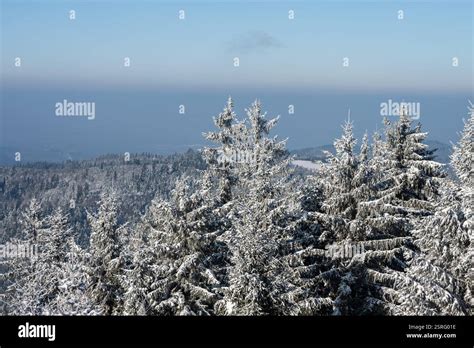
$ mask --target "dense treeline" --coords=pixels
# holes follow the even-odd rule
[[[95,210],[102,191],[104,187],[112,187],[121,198],[122,203],[119,209],[119,221],[132,221],[144,211],[151,200],[157,196],[168,197],[174,185],[175,180],[181,175],[196,176],[199,170],[205,169],[205,163],[198,152],[189,150],[187,153],[163,156],[149,154],[123,155],[106,155],[93,160],[77,161],[70,161],[63,163],[40,163],[22,164],[10,167],[0,167],[0,243],[4,243],[12,237],[17,236],[22,232],[21,216],[31,200],[35,197],[41,204],[42,215],[51,215],[56,207],[61,207],[68,215],[68,219],[74,229],[81,233],[81,242],[87,242],[89,231],[87,220],[87,210]]]
[[[77,242],[81,231],[68,223],[69,214],[58,208],[45,216],[37,199],[31,199],[21,217],[23,235],[16,240],[40,246],[38,257],[31,259],[10,259],[4,278],[8,285],[5,299],[7,314],[144,315],[470,315],[472,308],[472,272],[473,194],[474,112],[471,105],[469,118],[451,160],[457,179],[449,178],[443,165],[434,160],[434,153],[424,143],[427,134],[403,112],[395,122],[385,120],[383,133],[364,136],[357,149],[351,122],[345,122],[341,135],[334,143],[335,150],[316,173],[303,177],[294,174],[284,141],[269,135],[278,119],[267,119],[258,100],[250,106],[245,119],[237,119],[230,98],[223,111],[214,120],[217,130],[203,135],[217,145],[202,150],[203,165],[197,175],[180,175],[169,196],[157,194],[143,213],[111,185],[101,186],[98,210],[85,213],[90,236],[85,246]],[[120,209],[133,209],[125,220]]]

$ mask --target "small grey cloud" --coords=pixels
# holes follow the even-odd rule
[[[229,42],[229,50],[233,52],[244,53],[256,52],[260,52],[268,50],[268,49],[282,47],[283,45],[280,41],[267,32],[263,31],[250,31],[240,36],[236,37]]]

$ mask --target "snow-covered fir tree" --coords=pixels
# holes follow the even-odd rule
[[[471,300],[470,289],[472,281],[469,276],[471,272],[472,249],[468,231],[465,227],[465,217],[455,184],[446,179],[441,191],[442,197],[437,205],[435,213],[431,216],[425,218],[413,232],[416,246],[421,250],[416,254],[407,272],[420,282],[426,284],[422,291],[426,293],[438,292],[441,301],[431,301],[430,305],[425,308],[421,308],[422,312],[414,311],[420,303],[408,303],[409,310],[416,314],[437,315],[443,314],[448,315],[457,315],[464,314],[469,310],[468,306]]]
[[[155,253],[149,239],[149,230],[145,227],[146,221],[132,230],[128,245],[124,246],[127,251],[126,254],[130,257],[126,261],[121,280],[122,287],[125,289],[124,298],[124,315],[148,315],[151,311],[148,295],[154,280],[154,263],[156,259]]]
[[[48,219],[47,228],[41,229],[38,234],[39,254],[35,264],[36,264],[33,282],[43,291],[36,293],[39,295],[38,302],[41,307],[41,314],[49,315],[57,313],[55,306],[55,299],[60,291],[59,286],[61,270],[63,264],[66,260],[67,246],[67,238],[71,232],[68,228],[67,217],[60,208],[57,208]]]
[[[42,291],[35,282],[39,266],[37,266],[37,254],[39,247],[38,236],[46,226],[46,219],[42,216],[40,203],[34,198],[30,201],[26,210],[22,214],[22,218],[21,223],[24,231],[23,235],[10,241],[11,243],[18,246],[26,246],[35,251],[35,254],[25,258],[15,257],[8,261],[8,271],[6,279],[9,283],[7,290],[7,300],[9,312],[16,315],[37,315],[42,314],[42,305],[40,302],[40,292]]]
[[[88,283],[86,252],[74,241],[74,236],[69,236],[66,242],[67,250],[64,261],[58,271],[58,290],[55,297],[52,301],[51,306],[54,310],[51,314],[58,315],[98,315],[102,314],[101,309],[93,301],[87,290]]]
[[[229,97],[223,111],[218,116],[214,118],[214,123],[219,131],[209,132],[203,134],[205,138],[212,141],[217,144],[217,147],[207,147],[203,149],[203,154],[208,166],[208,170],[216,179],[218,183],[218,195],[219,203],[223,205],[232,200],[233,195],[232,191],[237,182],[238,178],[235,172],[234,165],[232,158],[239,154],[241,139],[238,135],[242,135],[244,126],[243,122],[237,120],[237,117],[233,110],[233,99]]]
[[[427,215],[433,207],[431,203],[437,198],[437,189],[443,176],[442,165],[434,160],[434,150],[429,149],[423,142],[428,133],[421,132],[421,125],[412,128],[412,120],[407,114],[402,112],[398,120],[394,125],[386,119],[385,144],[381,145],[379,140],[375,151],[377,151],[376,160],[380,163],[374,163],[378,171],[383,171],[384,175],[380,177],[380,181],[376,182],[377,199],[373,199],[365,205],[368,209],[367,214],[376,212],[379,217],[386,213],[390,216],[403,217],[411,216],[411,217]],[[410,227],[409,222],[402,219],[390,219],[386,221],[377,221],[384,223],[382,234],[387,233],[399,236],[407,233]],[[373,234],[379,233],[374,226]]]
[[[447,178],[443,181],[441,198],[437,205],[435,214],[424,221],[416,231],[416,242],[425,256],[426,261],[432,271],[424,274],[426,278],[433,278],[438,282],[443,283],[445,288],[449,289],[451,295],[457,297],[462,304],[463,312],[471,312],[474,304],[472,293],[472,280],[474,276],[472,268],[473,248],[471,242],[474,230],[473,210],[474,196],[473,166],[474,150],[474,112],[471,105],[469,109],[470,117],[466,123],[458,145],[455,144],[451,162],[456,175],[455,182]],[[455,314],[448,307],[439,309],[440,313]]]
[[[461,304],[444,285],[428,278],[426,274],[434,271],[426,261],[424,255],[417,250],[413,244],[414,231],[418,225],[423,224],[433,213],[435,204],[439,198],[439,188],[444,176],[442,165],[434,160],[434,150],[429,150],[423,141],[428,133],[421,132],[421,125],[413,127],[409,116],[402,112],[394,125],[386,120],[385,144],[377,139],[372,166],[374,191],[375,195],[370,199],[360,203],[358,213],[364,224],[368,241],[364,244],[367,251],[355,260],[361,260],[368,266],[366,271],[370,294],[369,302],[388,314],[432,314],[444,308],[450,308],[446,313],[457,314],[462,312]]]
[[[359,216],[359,203],[371,198],[371,171],[369,167],[369,147],[367,134],[365,134],[361,146],[360,153],[356,153],[355,148],[357,141],[353,134],[353,124],[349,120],[342,126],[343,132],[341,137],[334,141],[335,155],[327,151],[328,161],[317,175],[322,183],[322,193],[324,197],[320,209],[308,212],[311,218],[320,228],[316,245],[320,248],[324,247],[327,251],[339,252],[334,254],[330,253],[324,262],[327,263],[326,269],[320,276],[326,278],[325,289],[327,294],[333,301],[332,314],[338,315],[342,314],[347,315],[362,314],[370,308],[370,293],[365,276],[366,265],[353,259],[337,256],[342,250],[351,249],[357,245],[361,245],[367,238],[364,222]]]
[[[24,232],[24,238],[32,243],[36,243],[39,233],[44,226],[45,222],[41,215],[41,204],[36,198],[32,198],[25,212],[22,213],[22,217],[21,221]]]
[[[146,241],[153,252],[144,251],[146,259],[150,261],[150,265],[139,264],[131,271],[143,273],[147,276],[149,280],[138,282],[149,287],[147,291],[137,290],[133,296],[138,297],[139,301],[130,298],[140,304],[139,309],[143,311],[142,307],[151,314],[158,315],[212,315],[213,307],[217,297],[213,289],[219,286],[220,282],[215,274],[215,266],[219,259],[219,247],[215,241],[217,234],[213,227],[215,218],[212,211],[212,204],[198,188],[194,193],[188,179],[182,178],[177,182],[170,202],[159,199],[154,200],[145,219],[144,227],[148,236]],[[148,274],[146,267],[151,267],[152,273]]]
[[[332,241],[338,241],[347,240],[356,241],[365,239],[365,232],[359,220],[356,219],[358,211],[358,203],[370,197],[369,188],[369,176],[367,164],[368,158],[368,140],[366,135],[364,138],[360,154],[356,154],[355,147],[357,141],[353,135],[353,126],[352,122],[348,121],[343,125],[343,133],[341,137],[334,142],[335,154],[327,152],[328,158],[328,164],[323,167],[321,175],[324,177],[323,186],[325,198],[322,209],[325,215],[319,217],[325,222],[331,224],[331,237]]]
[[[454,150],[451,159],[452,166],[454,167],[456,175],[462,184],[472,188],[474,179],[473,157],[474,149],[474,105],[470,102],[469,113],[469,117],[465,124],[464,129],[459,140],[459,144],[454,146]]]
[[[291,195],[286,195],[289,191],[288,179],[290,158],[287,154],[284,141],[269,137],[270,130],[277,124],[277,119],[266,119],[266,115],[261,110],[260,101],[255,101],[247,111],[247,119],[245,125],[241,130],[239,147],[240,151],[244,151],[246,160],[238,162],[237,171],[239,175],[239,190],[236,196],[232,212],[232,226],[222,237],[229,249],[231,265],[228,267],[227,280],[223,299],[216,304],[217,314],[236,315],[252,315],[305,314],[315,313],[325,304],[324,300],[309,292],[309,281],[305,281],[301,275],[305,268],[302,259],[304,250],[297,254],[295,248],[295,214],[297,207],[291,205]]]
[[[93,302],[101,313],[105,315],[116,315],[123,313],[123,296],[124,290],[121,284],[120,277],[122,273],[124,258],[122,252],[122,245],[120,235],[125,233],[123,226],[119,226],[117,219],[117,202],[113,193],[104,192],[101,197],[97,214],[88,213],[88,219],[91,227],[90,246],[87,258],[87,273],[89,281],[88,290],[90,296]]]
[[[19,307],[18,312],[23,314],[42,315],[69,314],[59,311],[57,299],[61,291],[61,278],[68,250],[67,240],[71,232],[67,224],[67,217],[60,208],[56,209],[50,217],[42,219],[40,215],[40,207],[37,201],[33,200],[24,215],[25,230],[30,237],[26,239],[30,243],[35,241],[37,254],[33,258],[14,260],[12,266],[15,277],[12,287],[13,291],[12,307]]]
[[[447,313],[456,314],[462,311],[460,303],[445,286],[429,281],[421,275],[428,271],[429,266],[423,256],[412,243],[415,226],[432,214],[433,206],[437,199],[438,189],[442,179],[441,165],[433,160],[433,152],[422,143],[427,134],[420,131],[420,125],[412,129],[410,118],[402,113],[398,122],[393,125],[386,121],[386,141],[382,140],[378,134],[374,135],[372,158],[368,157],[367,137],[365,135],[359,156],[354,153],[355,140],[352,134],[352,125],[347,123],[343,128],[343,136],[335,142],[336,154],[329,156],[329,162],[320,174],[323,184],[325,198],[320,210],[309,213],[322,227],[324,231],[319,238],[336,243],[330,247],[344,248],[345,242],[357,243],[364,251],[345,259],[334,259],[331,271],[333,275],[331,286],[334,290],[331,296],[334,300],[334,314],[404,313],[421,314],[431,314],[444,308],[451,308]]]

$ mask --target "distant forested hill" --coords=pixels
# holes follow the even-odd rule
[[[86,211],[94,211],[101,191],[106,187],[114,190],[125,204],[121,207],[119,219],[123,221],[129,221],[135,216],[139,216],[152,199],[157,195],[166,198],[178,177],[183,174],[194,177],[205,165],[199,152],[190,150],[186,153],[167,156],[147,154],[131,155],[128,162],[122,155],[111,155],[103,156],[93,160],[77,161],[69,161],[62,163],[35,163],[4,167],[0,167],[0,240],[7,240],[19,232],[21,221],[21,213],[33,197],[39,200],[44,214],[49,214],[57,207],[61,207],[69,214],[69,218],[73,226],[79,231],[87,231]]]

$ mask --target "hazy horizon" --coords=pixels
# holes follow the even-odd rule
[[[2,30],[0,118],[0,147],[9,159],[16,151],[25,153],[22,160],[41,160],[41,153],[60,152],[72,158],[91,157],[107,153],[140,152],[169,153],[207,144],[200,133],[214,129],[212,118],[221,111],[229,94],[234,98],[237,116],[245,117],[244,109],[255,99],[260,99],[269,117],[280,115],[281,120],[274,133],[288,139],[288,148],[294,149],[331,144],[338,135],[350,109],[357,137],[382,127],[381,104],[392,100],[419,103],[421,122],[430,139],[447,143],[456,141],[467,113],[468,99],[473,100],[472,1],[452,1],[376,2],[368,1],[302,1],[296,2],[274,1],[200,1],[177,4],[167,1],[117,1],[111,8],[107,1],[78,2],[62,0],[36,2],[3,0],[1,4]],[[54,106],[64,101],[94,103],[95,119],[84,117],[57,117]],[[180,105],[184,106],[186,114],[179,114]],[[288,114],[290,104],[294,106],[294,114]]]

